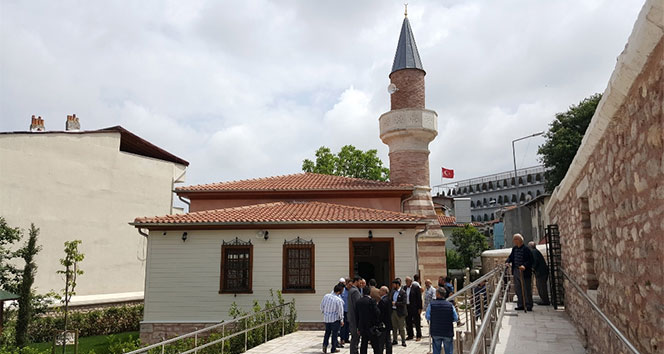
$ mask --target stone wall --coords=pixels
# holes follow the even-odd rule
[[[662,107],[664,100],[664,27],[662,2],[647,1],[624,53],[620,57],[612,78],[567,176],[554,193],[549,209],[554,223],[560,226],[563,268],[591,297],[595,297],[599,307],[628,339],[643,353],[660,353],[664,351],[664,203],[664,118]],[[621,353],[627,350],[580,294],[566,281],[565,286],[565,307],[587,344],[589,353]]]
[[[140,328],[140,339],[143,344],[152,344],[181,335],[188,333],[214,325],[216,323],[141,323]]]

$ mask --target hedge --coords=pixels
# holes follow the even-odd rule
[[[68,317],[68,329],[79,329],[79,337],[84,337],[96,335],[106,335],[139,330],[141,321],[143,317],[143,305],[114,307],[86,312],[71,312]],[[45,316],[36,318],[31,321],[28,331],[30,342],[36,343],[52,341],[54,333],[64,327],[64,318],[61,313],[56,316]]]

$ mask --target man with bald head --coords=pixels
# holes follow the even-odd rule
[[[392,302],[389,296],[389,290],[386,286],[382,286],[379,290],[380,299],[378,303],[378,307],[380,311],[380,320],[384,326],[384,330],[378,340],[378,344],[379,352],[382,353],[384,348],[386,354],[392,354],[392,345],[390,333],[392,329]]]
[[[513,242],[514,246],[506,262],[507,267],[511,265],[511,271],[513,276],[514,290],[517,295],[518,301],[516,310],[523,310],[525,304],[525,308],[529,311],[532,311],[533,304],[532,295],[532,275],[533,255],[529,248],[525,246],[523,236],[517,233],[513,235]],[[525,299],[522,297],[525,292]],[[523,277],[523,285],[521,280]]]

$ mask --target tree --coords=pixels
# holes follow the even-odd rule
[[[467,224],[465,226],[453,229],[452,232],[451,239],[461,260],[464,267],[472,267],[472,260],[476,257],[480,255],[482,251],[488,249],[488,244],[486,238],[474,227]]]
[[[19,288],[19,298],[18,303],[19,307],[16,328],[16,343],[20,348],[27,344],[27,337],[28,327],[34,313],[33,304],[33,292],[32,287],[37,267],[34,261],[34,257],[42,248],[36,244],[39,233],[39,229],[32,223],[29,232],[29,237],[24,247],[23,247],[15,253],[24,260],[25,264],[23,271],[21,274],[21,280]]]
[[[303,160],[302,169],[305,172],[309,172],[341,176],[383,181],[389,180],[389,168],[383,167],[383,163],[377,155],[377,150],[373,149],[365,151],[360,150],[351,145],[344,145],[336,155],[332,153],[330,149],[322,145],[315,153],[316,158],[315,162],[308,159]]]
[[[545,189],[550,192],[562,181],[568,170],[580,145],[586,130],[594,114],[602,95],[598,93],[582,100],[578,105],[573,105],[565,112],[557,113],[554,120],[550,125],[549,131],[544,135],[546,142],[538,148],[538,154],[541,155],[540,160],[547,169],[545,172]]]
[[[18,271],[14,265],[9,262],[12,258],[15,258],[15,253],[9,248],[16,242],[20,240],[22,233],[18,227],[12,227],[8,225],[4,217],[0,217],[0,285],[3,290],[11,292],[16,292],[16,278]]]
[[[65,266],[63,270],[58,270],[57,273],[65,276],[65,287],[62,294],[57,296],[64,305],[64,331],[67,331],[68,310],[68,306],[72,296],[75,295],[75,288],[77,284],[77,277],[85,272],[78,267],[78,263],[84,260],[84,254],[79,252],[78,245],[82,243],[82,240],[65,241],[64,246],[65,258],[60,259],[61,266]],[[64,345],[63,347],[63,353],[64,351]]]
[[[459,253],[452,249],[448,249],[450,250],[446,250],[446,262],[447,268],[448,270],[453,269],[460,269],[464,268],[464,264]]]

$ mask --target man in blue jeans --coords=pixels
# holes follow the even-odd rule
[[[344,286],[338,283],[334,288],[332,293],[326,294],[321,303],[320,308],[324,318],[325,327],[325,331],[323,343],[323,353],[327,353],[327,347],[331,336],[332,345],[330,353],[334,353],[339,352],[338,333],[340,326],[343,325],[344,311],[343,301],[340,296]]]
[[[453,354],[454,323],[458,321],[458,315],[453,305],[449,302],[445,300],[446,289],[439,287],[436,291],[436,299],[431,302],[427,308],[426,313],[426,318],[430,323],[430,334],[432,338],[433,346],[433,354],[441,354],[441,348],[444,347],[446,354]]]

